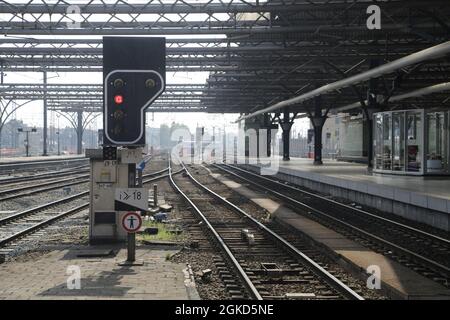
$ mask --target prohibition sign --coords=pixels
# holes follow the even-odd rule
[[[141,228],[142,224],[142,220],[141,215],[135,212],[128,212],[123,216],[122,221],[122,227],[129,233],[134,233],[138,231]]]

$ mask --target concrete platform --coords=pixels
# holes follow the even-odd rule
[[[198,294],[191,282],[185,265],[173,263],[166,260],[167,255],[175,253],[175,248],[153,247],[137,247],[136,258],[144,261],[144,265],[129,267],[117,265],[126,259],[126,249],[119,249],[118,255],[106,257],[101,255],[90,256],[85,253],[90,250],[98,251],[103,247],[80,247],[62,250],[54,250],[35,259],[30,259],[23,262],[16,261],[0,265],[0,299],[125,299],[166,299],[170,300],[189,299],[199,299]],[[79,268],[81,276],[80,283],[80,289],[68,289],[67,282],[74,283],[69,277],[72,273],[67,271],[70,266]],[[78,257],[78,253],[82,253],[83,257]]]
[[[265,194],[254,191],[235,181],[229,179],[219,174],[213,174],[213,177],[238,193],[244,196],[269,212],[274,219],[293,227],[307,236],[315,242],[320,244],[328,250],[339,257],[343,264],[348,265],[354,270],[360,273],[362,278],[365,279],[369,276],[365,272],[368,266],[375,265],[380,267],[382,284],[381,289],[392,297],[398,299],[450,299],[450,291],[444,287],[388,258],[369,249],[316,222],[298,214],[289,208],[281,205],[273,200],[267,198]]]
[[[279,164],[265,170],[274,174],[277,178],[324,193],[339,197],[387,212],[393,213],[408,219],[424,223],[443,230],[450,231],[449,219],[450,215],[450,177],[435,177],[407,176],[380,174],[367,175],[367,166],[363,164],[341,162],[330,160],[325,160],[323,166],[316,166],[312,164],[312,159],[296,158],[291,158],[290,162],[279,160]],[[258,172],[260,165],[254,164],[242,165],[248,169]]]

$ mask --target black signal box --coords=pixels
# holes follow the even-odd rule
[[[145,37],[103,37],[103,91],[104,95],[103,106],[104,133],[103,146],[140,146],[145,144],[145,110],[161,95],[165,88],[165,38]]]

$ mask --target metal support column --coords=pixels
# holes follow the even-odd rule
[[[47,103],[47,73],[45,70],[43,73],[43,87],[44,91],[43,100],[43,152],[42,156],[46,156],[48,155],[47,150]]]
[[[192,133],[191,135],[191,164],[194,164],[195,160],[195,137]]]
[[[259,163],[260,157],[260,129],[258,126],[255,130],[256,134],[256,155],[257,163]]]
[[[222,140],[223,146],[223,153],[222,158],[223,156],[223,162],[226,162],[227,157],[226,152],[227,152],[226,143],[227,142],[226,137],[226,132],[224,127],[223,130],[223,136],[222,138],[223,142]]]
[[[83,111],[78,109],[77,114],[77,154],[82,154],[82,148],[83,130]]]
[[[314,133],[314,165],[321,165],[323,164],[322,157],[322,132],[324,120],[323,117],[315,117],[311,120],[313,121]]]
[[[270,126],[272,123],[271,124],[270,114],[264,114],[264,127],[268,128],[267,129],[266,134],[266,156],[269,157],[271,156],[271,131]]]
[[[233,142],[233,163],[236,164],[237,164],[237,159],[238,155],[237,146],[238,142],[237,141],[237,137],[234,137]]]
[[[313,125],[314,131],[314,165],[323,165],[322,156],[322,146],[323,148],[322,139],[322,135],[323,127],[326,121],[327,115],[322,115],[322,102],[321,97],[316,97],[314,103],[315,101],[314,108],[314,115],[310,119]]]
[[[378,79],[374,78],[369,80],[369,88],[367,92],[367,109],[363,111],[364,119],[363,117],[364,130],[367,134],[365,135],[366,139],[363,142],[363,149],[366,149],[368,165],[367,169],[370,174],[373,169],[373,113],[378,110],[377,95]],[[377,67],[379,64],[379,60],[373,58],[370,62],[370,69]]]
[[[211,156],[212,159],[210,160],[214,161],[215,159],[214,160],[216,153],[216,139],[215,132],[215,128],[213,125],[213,133],[211,141],[212,145]]]
[[[29,139],[29,135],[30,131],[26,131],[26,139],[25,143],[26,153],[26,157],[29,157],[29,146],[30,144]]]
[[[290,118],[289,112],[286,108],[283,113],[283,118],[281,122],[280,120],[280,125],[282,129],[283,154],[283,160],[286,161],[290,160],[290,131],[292,127],[293,123],[293,119],[292,122]]]

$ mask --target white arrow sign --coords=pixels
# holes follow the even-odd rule
[[[144,211],[148,210],[148,189],[142,188],[117,188],[115,192],[115,198],[116,202],[119,202],[126,205],[130,206],[130,210],[144,210]],[[120,209],[123,210],[125,209]]]

